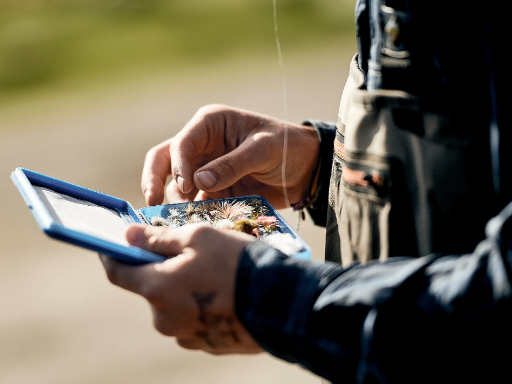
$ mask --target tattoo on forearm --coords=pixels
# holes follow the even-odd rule
[[[226,346],[230,343],[228,339],[237,344],[240,344],[240,339],[234,327],[235,322],[233,317],[220,314],[212,313],[209,308],[213,302],[217,294],[216,292],[210,292],[205,294],[199,293],[193,293],[193,297],[199,308],[199,315],[198,320],[205,328],[195,332],[195,335],[206,342],[211,349],[219,349]]]

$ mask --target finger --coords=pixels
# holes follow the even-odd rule
[[[228,189],[226,189],[216,192],[207,192],[200,190],[199,190],[194,199],[194,201],[201,201],[206,200],[221,199],[228,198],[233,196],[232,192]]]
[[[202,340],[201,340],[196,337],[177,337],[176,340],[177,344],[183,348],[191,350],[197,350],[204,349],[206,343]]]
[[[175,336],[183,330],[182,317],[186,309],[180,306],[179,310],[173,306],[169,307],[169,303],[166,299],[164,307],[166,309],[163,311],[152,303],[151,307],[153,319],[153,325],[156,330],[162,334],[166,336]],[[185,324],[186,327],[191,321],[186,321]]]
[[[140,294],[144,285],[144,281],[146,280],[148,275],[154,267],[150,264],[139,266],[132,266],[118,261],[104,254],[99,254],[101,262],[102,262],[108,278],[111,283],[129,291]]]
[[[264,136],[267,134],[262,133],[250,137],[231,152],[212,161],[197,170],[194,175],[194,182],[198,189],[209,192],[213,192],[228,188],[234,184],[243,177],[252,173],[268,173],[277,167],[282,162],[282,153],[278,151],[279,153],[270,152],[263,144],[258,136]]]
[[[170,149],[172,158],[174,159],[172,170],[173,176],[181,193],[186,195],[190,193],[194,187],[192,175],[194,170],[193,166],[193,162],[196,155],[196,148],[193,142],[188,137],[183,139],[176,140]]]
[[[179,189],[177,183],[173,178],[168,184],[165,189],[165,193],[167,200],[170,204],[174,204],[192,201],[194,201],[198,192],[197,188],[193,187],[195,188],[189,194],[185,194]]]
[[[213,111],[205,106],[197,111],[193,117],[176,137],[171,146],[170,151],[173,161],[172,172],[178,186],[182,193],[186,194],[190,194],[194,187],[193,178],[193,174],[196,168],[196,157],[204,153],[211,138],[209,134],[209,129],[218,124],[217,119],[212,118]]]
[[[193,175],[205,155],[211,156],[213,158],[223,153],[225,141],[231,138],[226,138],[226,115],[228,108],[221,105],[209,105],[199,109],[193,117],[176,137],[171,146],[171,156],[173,160],[172,172],[180,190],[185,194],[190,194],[194,187],[194,182]],[[217,155],[213,153],[217,151]]]
[[[164,198],[164,191],[167,178],[171,173],[171,161],[170,150],[171,140],[167,140],[149,150],[146,156],[142,174],[141,185],[142,190],[148,205],[157,205],[162,203]]]
[[[146,250],[166,256],[175,256],[182,253],[185,245],[187,236],[186,236],[184,231],[180,230],[181,228],[172,229],[138,224],[129,226],[126,230],[125,235],[129,244]]]

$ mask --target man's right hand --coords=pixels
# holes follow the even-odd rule
[[[141,186],[148,205],[157,205],[163,202],[165,192],[170,203],[197,200],[213,199],[255,194],[264,196],[277,209],[286,208],[283,192],[282,167],[285,132],[287,129],[288,137],[286,164],[286,185],[290,203],[300,201],[308,192],[309,185],[316,171],[319,152],[319,139],[315,130],[310,127],[298,125],[247,111],[219,105],[210,105],[201,108],[176,136],[154,147],[147,153],[143,171]],[[167,177],[172,175],[172,179],[164,193]]]

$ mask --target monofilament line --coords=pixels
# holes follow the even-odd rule
[[[279,65],[281,69],[282,77],[283,99],[283,104],[284,120],[287,121],[288,120],[287,111],[286,88],[286,84],[284,72],[284,64],[280,44],[278,32],[277,17],[277,13],[276,0],[273,0],[273,5],[274,27],[276,44],[278,53]],[[281,168],[283,194],[286,207],[290,207],[291,205],[288,197],[286,181],[286,160],[287,156],[288,134],[288,128],[286,124],[284,126],[284,138],[283,153],[282,170]]]

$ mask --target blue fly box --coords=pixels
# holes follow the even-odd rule
[[[243,201],[257,201],[263,208],[267,216],[276,218],[275,233],[289,234],[298,250],[290,256],[307,260],[311,258],[311,250],[307,245],[270,204],[266,199],[260,196],[248,196],[224,199],[146,207],[138,210],[133,208],[131,204],[124,200],[23,168],[17,168],[10,176],[41,229],[50,237],[108,255],[120,261],[135,265],[163,261],[166,257],[129,245],[124,238],[124,230],[129,224],[136,223],[149,225],[156,217],[169,221],[170,212],[180,212],[186,209],[195,209],[206,204],[222,204],[228,207]],[[179,223],[180,219],[175,219],[172,223]]]

